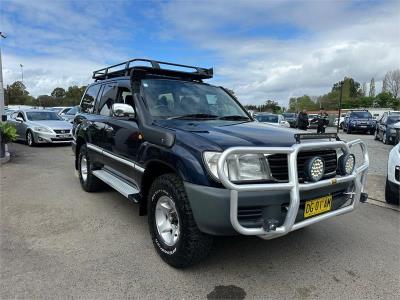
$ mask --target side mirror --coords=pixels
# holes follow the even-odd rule
[[[111,111],[113,116],[120,117],[134,117],[136,116],[134,108],[130,105],[122,103],[116,103],[112,105],[112,107]]]
[[[15,121],[16,120],[18,122],[22,123],[23,121],[24,120],[20,117],[16,117]]]
[[[60,116],[64,116],[65,114],[66,113],[61,113]]]

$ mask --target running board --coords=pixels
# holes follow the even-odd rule
[[[130,200],[135,201],[133,202],[138,202],[138,198],[139,190],[135,187],[127,183],[126,181],[122,180],[116,176],[109,172],[105,170],[94,170],[96,171],[92,171],[92,174],[113,188],[121,194]]]

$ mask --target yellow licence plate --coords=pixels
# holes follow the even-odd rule
[[[305,202],[304,217],[305,218],[306,218],[332,210],[331,209],[332,201],[332,197],[333,196],[329,195],[317,199],[311,200]]]

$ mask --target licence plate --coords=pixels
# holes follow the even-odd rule
[[[71,136],[68,134],[63,134],[58,136],[60,138],[68,138]]]
[[[317,199],[311,200],[305,202],[304,217],[305,218],[306,218],[329,211],[331,210],[332,200],[332,195],[328,195]]]
[[[366,126],[368,125],[362,125],[359,127],[364,128],[368,127]]]

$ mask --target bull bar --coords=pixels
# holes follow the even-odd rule
[[[361,195],[366,181],[369,164],[369,158],[366,145],[362,140],[358,139],[346,143],[342,141],[324,142],[313,142],[301,144],[296,144],[290,147],[234,147],[226,149],[219,158],[217,165],[217,171],[220,181],[226,188],[230,190],[230,220],[233,227],[238,233],[245,235],[257,235],[264,239],[272,239],[289,233],[290,232],[312,224],[332,217],[350,212],[359,204]],[[341,149],[344,154],[348,154],[355,145],[359,145],[362,151],[363,161],[361,165],[354,168],[352,174],[318,181],[310,183],[298,183],[297,157],[300,150],[326,149]],[[238,219],[238,193],[242,191],[277,191],[290,191],[290,201],[285,219],[282,225],[272,231],[268,231],[262,227],[258,228],[248,228],[241,225]],[[224,172],[224,165],[227,158],[234,154],[287,154],[288,162],[288,182],[280,183],[244,184],[239,185],[231,182]],[[352,201],[350,205],[295,223],[300,204],[300,191],[306,191],[346,182],[353,182],[352,191],[347,193],[352,195]]]

